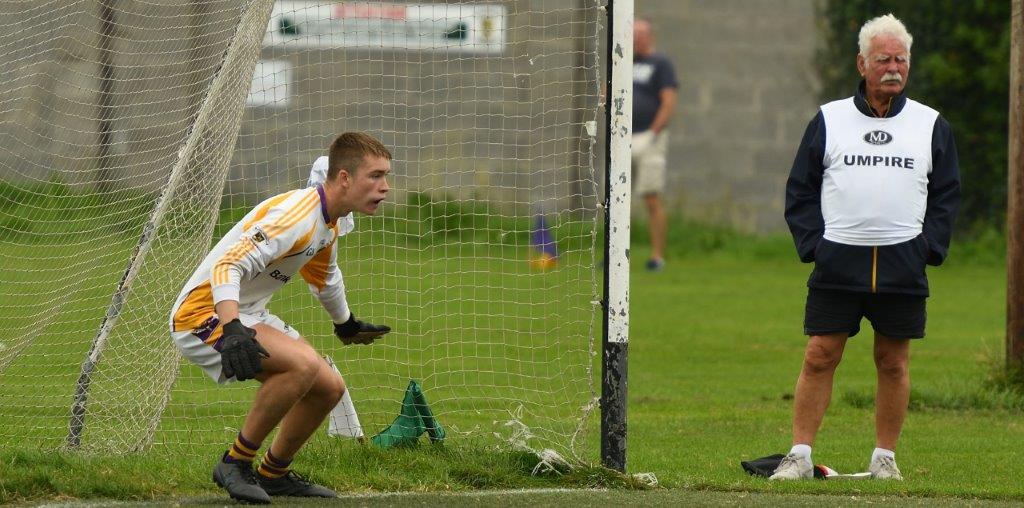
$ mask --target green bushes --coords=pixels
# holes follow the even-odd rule
[[[824,22],[825,42],[818,59],[819,72],[823,79],[822,102],[850,96],[858,79],[855,67],[858,30],[868,19],[891,12],[903,21],[914,38],[908,96],[939,110],[953,127],[959,152],[963,191],[963,201],[957,228],[962,231],[974,232],[988,228],[1002,230],[1005,222],[1007,185],[1008,77],[1010,38],[1010,2],[1006,0],[828,0],[822,4],[821,18]]]
[[[104,236],[113,232],[127,232],[136,236],[151,213],[152,196],[140,191],[119,191],[103,194],[78,190],[57,180],[38,184],[16,186],[12,183],[0,182],[0,240],[13,243],[66,243],[70,237]]]

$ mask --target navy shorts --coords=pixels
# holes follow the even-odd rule
[[[859,332],[861,319],[867,317],[876,333],[892,338],[904,339],[923,338],[925,334],[926,312],[926,297],[917,295],[865,293],[840,290],[809,288],[805,310],[804,331],[806,335],[821,335],[847,332],[851,338]]]

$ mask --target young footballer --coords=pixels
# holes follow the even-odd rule
[[[375,215],[389,191],[390,153],[379,141],[363,133],[343,133],[330,145],[326,178],[320,185],[271,197],[252,210],[223,237],[201,263],[176,300],[170,316],[170,332],[180,351],[218,383],[256,379],[260,384],[237,438],[214,468],[212,479],[235,499],[253,503],[269,503],[272,496],[336,497],[333,491],[307,481],[290,470],[292,459],[345,393],[344,381],[297,331],[269,312],[266,306],[274,292],[298,273],[308,284],[334,322],[335,332],[344,344],[369,344],[391,329],[358,320],[347,306],[342,277],[336,263],[336,239],[354,229],[353,212]],[[254,470],[253,461],[273,428],[279,430]]]

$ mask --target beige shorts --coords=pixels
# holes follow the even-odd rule
[[[633,192],[640,195],[659,194],[663,192],[665,185],[666,161],[668,141],[668,131],[664,130],[656,136],[652,129],[638,133],[632,135],[632,150]]]
[[[218,383],[223,384],[235,381],[234,378],[228,379],[223,376],[219,346],[219,338],[222,333],[222,329],[216,315],[209,320],[201,327],[188,331],[170,331],[171,335],[175,343],[185,357],[197,365],[209,376]],[[284,322],[278,317],[265,310],[254,314],[239,313],[239,318],[243,325],[251,327],[261,323],[272,327],[297,340],[301,337],[299,332]]]

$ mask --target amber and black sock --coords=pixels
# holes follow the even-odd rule
[[[270,479],[275,479],[285,476],[288,472],[292,460],[286,460],[280,459],[274,456],[268,448],[264,455],[258,469],[258,473],[263,476]]]
[[[251,463],[254,459],[260,445],[259,443],[253,443],[247,439],[240,433],[224,457],[224,462],[247,462]]]

